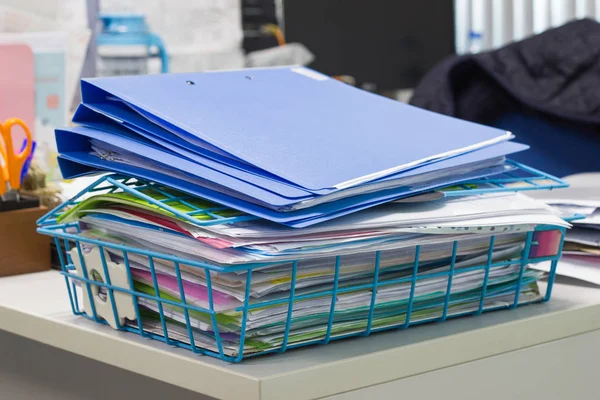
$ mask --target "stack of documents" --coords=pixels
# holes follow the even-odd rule
[[[59,222],[83,221],[88,229],[85,235],[116,243],[125,243],[140,247],[154,249],[186,258],[197,258],[215,265],[229,265],[265,262],[279,262],[335,255],[352,255],[368,251],[407,248],[411,248],[418,244],[443,243],[467,237],[474,230],[478,238],[504,232],[528,232],[540,224],[568,226],[549,206],[517,193],[488,194],[431,202],[409,203],[389,203],[318,225],[301,229],[294,229],[263,220],[253,220],[229,224],[199,225],[206,220],[206,215],[198,215],[198,225],[170,216],[163,210],[144,200],[127,193],[112,193],[90,197],[63,215]],[[142,192],[157,200],[161,196],[150,189]],[[210,202],[198,205],[210,206]],[[227,210],[224,215],[232,215]],[[489,240],[481,240],[485,245]]]
[[[568,231],[565,238],[560,266],[557,270],[557,274],[600,285],[600,174],[595,173],[573,175],[564,179],[572,185],[567,189],[556,192],[536,192],[535,197],[551,205],[561,212],[565,218],[575,218],[572,222],[573,228]],[[534,268],[544,271],[549,271],[551,263],[536,264]]]
[[[293,344],[402,324],[410,313],[410,322],[430,319],[539,299],[537,281],[543,273],[523,268],[521,256],[530,233],[539,225],[569,227],[551,206],[516,193],[492,193],[447,198],[436,190],[511,171],[515,167],[504,156],[527,149],[508,132],[436,114],[353,88],[304,67],[253,70],[91,79],[82,81],[82,102],[73,119],[79,126],[56,130],[60,165],[65,179],[106,170],[152,184],[138,186],[136,190],[114,191],[90,196],[60,216],[58,223],[80,222],[81,234],[93,243],[105,243],[106,257],[118,264],[129,263],[136,291],[170,300],[162,305],[148,297],[136,296],[143,321],[128,321],[160,336],[166,328],[171,339],[191,343],[187,324],[193,327],[194,342],[216,352],[221,342],[225,354],[236,356],[244,339],[244,355]],[[133,252],[126,254],[113,243],[179,257],[180,263]],[[535,239],[538,251],[560,242],[560,229]],[[178,302],[209,309],[212,298],[217,315],[199,311],[185,312]],[[186,260],[211,266],[210,278],[206,269],[186,265]],[[408,279],[418,267],[418,280],[412,285]],[[75,265],[82,258],[72,254]]]
[[[56,130],[60,167],[66,179],[103,170],[113,171],[159,183],[274,222],[295,227],[309,226],[384,203],[454,184],[506,172],[513,168],[505,159],[506,155],[527,149],[525,145],[510,141],[514,137],[508,132],[441,115],[360,90],[303,67],[279,68],[217,72],[86,79],[82,81],[82,103],[73,118],[79,126]]]
[[[485,269],[471,267],[484,265],[488,261],[491,235],[496,235],[490,262],[502,264],[490,269],[486,287],[484,309],[511,304],[514,300],[526,235],[538,225],[568,226],[551,207],[517,193],[491,194],[431,202],[389,203],[308,228],[296,229],[263,220],[253,220],[227,224],[206,225],[206,215],[198,216],[198,225],[175,217],[151,203],[128,193],[112,193],[89,197],[63,215],[58,222],[80,221],[83,236],[108,243],[123,244],[225,267],[223,272],[211,272],[212,296],[217,317],[219,336],[227,355],[236,357],[243,328],[245,334],[244,355],[281,347],[287,324],[288,300],[292,291],[298,296],[330,290],[336,281],[336,256],[342,256],[336,284],[338,289],[353,287],[358,289],[337,294],[334,320],[331,333],[333,337],[365,330],[372,297],[371,284],[374,279],[376,250],[380,252],[377,279],[380,284],[412,276],[415,260],[415,245],[420,245],[418,276],[428,276],[417,281],[412,302],[411,321],[442,317],[448,284],[448,272],[452,262],[453,241],[458,240],[448,315],[477,310],[480,305]],[[137,291],[154,296],[153,268],[162,298],[176,302],[182,301],[174,262],[154,257],[151,266],[146,256],[129,253],[128,260]],[[324,337],[329,322],[331,295],[294,301],[288,341],[289,345]],[[404,323],[411,292],[411,282],[389,284],[378,289],[372,323],[373,329]],[[210,307],[205,269],[188,266],[183,262],[178,265],[187,303],[206,309]],[[218,351],[210,314],[189,311],[195,342],[209,350]],[[184,309],[167,303],[162,305],[170,338],[189,343]],[[163,334],[156,301],[137,297],[142,313],[144,330],[158,334]],[[521,278],[520,303],[541,299],[536,283],[543,273],[526,269]],[[242,308],[244,304],[249,270],[241,268],[258,263],[263,266],[252,270],[248,304],[262,307],[250,309],[244,329]],[[106,247],[110,261],[123,264],[123,252]],[[142,193],[158,200],[163,196],[152,189],[143,189]],[[296,276],[292,277],[292,260],[298,260]],[[196,206],[211,207],[210,203],[197,199]],[[225,210],[221,216],[233,216],[235,211]],[[172,204],[177,209],[183,210],[183,204]],[[547,246],[541,237],[539,249]]]

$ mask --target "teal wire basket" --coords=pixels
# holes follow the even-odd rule
[[[225,266],[123,244],[86,237],[78,222],[64,223],[57,222],[61,214],[87,196],[102,193],[124,192],[149,202],[164,211],[189,222],[206,225],[239,222],[256,218],[218,206],[199,207],[192,197],[152,183],[118,175],[106,175],[76,196],[50,212],[38,221],[38,232],[51,236],[56,246],[73,313],[99,323],[229,362],[239,362],[249,357],[282,352],[295,348],[396,329],[406,329],[414,325],[509,308],[550,300],[566,229],[540,225],[533,231],[519,233],[519,251],[507,260],[495,256],[507,246],[505,233],[482,236],[479,245],[480,256],[474,261],[465,263],[460,239],[445,243],[447,253],[435,259],[425,257],[428,244],[402,249],[403,256],[411,261],[394,264],[394,249],[361,253],[368,265],[363,274],[349,279],[347,272],[351,267],[345,255],[328,256],[320,261],[329,271],[327,281],[315,288],[307,288],[304,271],[309,260],[303,259],[274,263],[257,263]],[[566,186],[563,181],[516,163],[516,168],[507,175],[450,188],[444,192],[449,196],[468,195],[487,192],[558,188]],[[239,304],[225,312],[219,308],[219,293],[215,288],[224,276],[238,276]],[[262,297],[253,296],[253,282],[273,270],[285,274],[282,293]],[[206,295],[204,307],[188,299],[190,295],[183,276],[191,271],[201,279]],[[545,292],[540,294],[535,283],[540,276],[528,269],[527,264],[552,261]],[[271,325],[259,327],[253,325],[258,315],[269,309],[277,309],[277,316]],[[469,274],[481,275],[481,284],[463,291],[461,284]],[[444,289],[424,296],[420,289],[430,282],[442,280]],[[302,314],[300,306],[304,301],[319,304],[320,312],[309,315]],[[165,293],[162,283],[165,265],[171,267],[171,293]],[[344,299],[362,295],[363,303],[350,312]],[[149,268],[142,285],[136,276],[136,267],[141,261]],[[397,300],[389,302],[383,298],[391,290],[401,290],[404,294]],[[164,194],[160,201],[143,193],[150,188]],[[257,339],[265,335],[276,338],[266,344]],[[498,271],[511,271],[503,279],[498,278]],[[173,204],[186,205],[185,213]],[[205,218],[199,223],[198,214]]]

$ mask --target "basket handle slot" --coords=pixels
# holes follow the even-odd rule
[[[116,312],[113,312],[113,300],[109,297],[101,297],[99,287],[91,282],[89,286],[91,294],[88,291],[88,286],[83,281],[81,286],[83,293],[83,309],[89,316],[92,309],[90,297],[93,301],[97,316],[105,319],[110,326],[115,329],[122,327],[125,322],[125,318],[132,320],[136,320],[136,314],[131,294],[121,291],[122,290],[128,291],[129,284],[125,265],[119,264],[111,261],[108,252],[104,250],[104,257],[101,256],[100,249],[96,247],[92,248],[89,252],[82,254],[84,261],[84,265],[81,265],[78,249],[75,247],[70,251],[73,262],[80,277],[86,276],[83,272],[84,267],[90,281],[95,281],[107,286],[108,291],[117,288],[121,290],[113,290],[113,295]],[[105,273],[105,266],[109,275],[108,279]],[[114,319],[116,314],[117,320]]]

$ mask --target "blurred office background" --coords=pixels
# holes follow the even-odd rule
[[[35,115],[29,123],[38,142],[37,160],[51,179],[58,179],[53,129],[69,123],[73,107],[78,104],[79,78],[101,75],[201,71],[298,64],[305,65],[353,85],[407,102],[415,86],[432,67],[447,56],[487,51],[579,18],[600,18],[600,0],[439,0],[417,1],[380,0],[25,0],[1,0],[0,5],[0,45],[19,43],[29,46],[33,54],[35,77],[22,76],[18,91],[35,90],[35,101],[19,115]],[[8,110],[15,93],[4,89],[0,94],[0,110]],[[13,77],[3,84],[15,87],[17,78]]]
[[[277,24],[287,42],[301,42],[316,56],[312,67],[334,75],[352,75],[368,87],[384,90],[410,88],[434,62],[455,51],[459,54],[489,50],[580,18],[600,18],[600,0],[431,0],[426,2],[382,0],[199,0],[191,2],[184,0],[100,0],[100,13],[124,12],[145,14],[152,29],[163,38],[170,54],[172,72],[184,71],[244,67],[246,53],[279,45],[276,36],[271,31],[263,29],[264,25]],[[395,70],[396,79],[390,79],[391,70]]]

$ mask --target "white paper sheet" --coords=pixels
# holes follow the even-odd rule
[[[224,235],[235,237],[290,237],[303,234],[312,234],[327,231],[349,230],[398,227],[418,227],[430,224],[435,225],[439,223],[454,223],[458,226],[469,226],[468,220],[479,218],[495,218],[509,215],[534,214],[556,215],[556,211],[542,203],[517,193],[507,193],[505,194],[491,194],[450,199],[438,202],[416,203],[412,204],[390,203],[314,226],[308,227],[301,230],[288,228],[275,224],[262,221],[250,221],[227,225],[217,225],[207,228]],[[561,226],[569,226],[558,218],[554,218],[555,222]],[[525,220],[524,223],[531,223],[531,220]]]
[[[591,246],[600,247],[600,230],[579,228],[580,227],[575,227],[567,232],[567,242],[579,243],[585,245]]]
[[[542,191],[532,191],[528,193],[530,197],[541,200],[549,204],[566,204],[580,206],[584,206],[600,208],[600,173],[585,173],[568,176],[563,179],[571,185],[567,188],[558,190]]]
[[[561,276],[569,277],[591,283],[596,285],[600,285],[600,257],[596,256],[581,256],[563,255],[557,265],[556,273]],[[539,271],[550,272],[552,262],[548,261],[531,265],[530,267]]]

